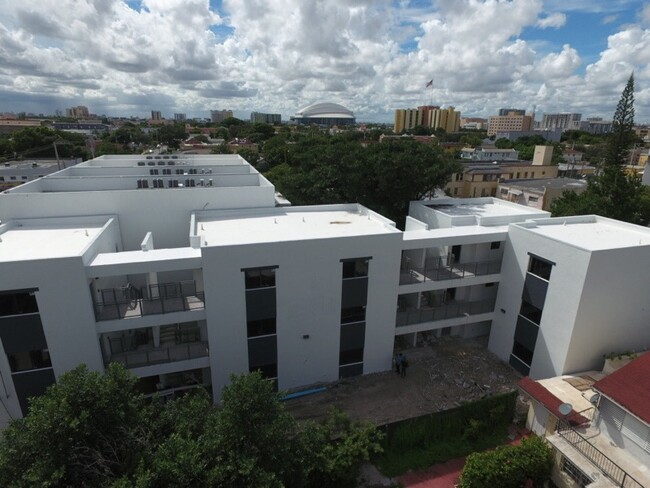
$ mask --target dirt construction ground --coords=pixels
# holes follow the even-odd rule
[[[486,395],[513,391],[520,376],[487,350],[487,338],[469,339],[447,336],[429,340],[419,347],[402,350],[408,359],[409,365],[406,377],[402,378],[395,372],[390,371],[346,379],[327,385],[327,391],[285,401],[285,407],[298,419],[318,419],[324,416],[331,406],[336,406],[356,419],[368,419],[379,425],[455,407],[464,402],[479,399]]]

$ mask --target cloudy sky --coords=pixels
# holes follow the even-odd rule
[[[465,116],[489,116],[501,107],[536,108],[538,112],[570,111],[610,119],[628,76],[634,71],[637,83],[636,104],[637,122],[650,122],[650,2],[623,0],[141,0],[0,0],[0,112],[23,111],[45,114],[81,103],[97,114],[144,116],[158,109],[168,118],[176,111],[207,118],[210,109],[233,109],[238,117],[247,118],[252,110],[283,114],[283,120],[305,106],[320,101],[339,102],[354,111],[359,121],[392,121],[393,110],[429,103],[455,106]],[[433,89],[425,90],[425,83],[433,78]]]

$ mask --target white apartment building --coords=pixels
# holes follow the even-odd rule
[[[538,377],[587,367],[612,348],[640,348],[648,343],[644,317],[645,262],[650,262],[649,230],[593,217],[553,220],[546,212],[491,198],[457,200],[446,198],[411,203],[405,231],[371,210],[356,204],[280,208],[273,185],[237,155],[179,155],[103,156],[0,193],[0,327],[1,423],[26,413],[28,397],[40,394],[61,375],[81,363],[99,372],[111,361],[121,362],[140,378],[140,389],[147,394],[170,394],[200,385],[210,386],[216,402],[230,374],[259,370],[280,389],[291,389],[389,369],[397,335],[414,344],[419,334],[490,335],[490,349],[519,370]],[[528,253],[553,264],[551,280],[535,267],[527,274]],[[523,291],[536,309],[521,307]],[[543,280],[547,281],[546,303],[540,304]],[[536,328],[521,322],[525,317],[537,319]],[[519,351],[522,343],[530,352],[530,358]]]

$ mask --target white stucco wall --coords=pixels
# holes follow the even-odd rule
[[[401,237],[399,233],[382,235],[203,248],[204,283],[206,295],[208,330],[214,391],[217,399],[222,387],[229,382],[229,372],[248,372],[245,292],[243,268],[277,266],[276,277],[278,366],[279,389],[285,389],[338,379],[342,275],[341,259],[370,257],[363,374],[390,369],[393,348]]]

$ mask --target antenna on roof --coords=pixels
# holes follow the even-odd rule
[[[564,416],[568,415],[572,412],[573,408],[571,404],[569,403],[563,403],[558,407],[558,411]]]

